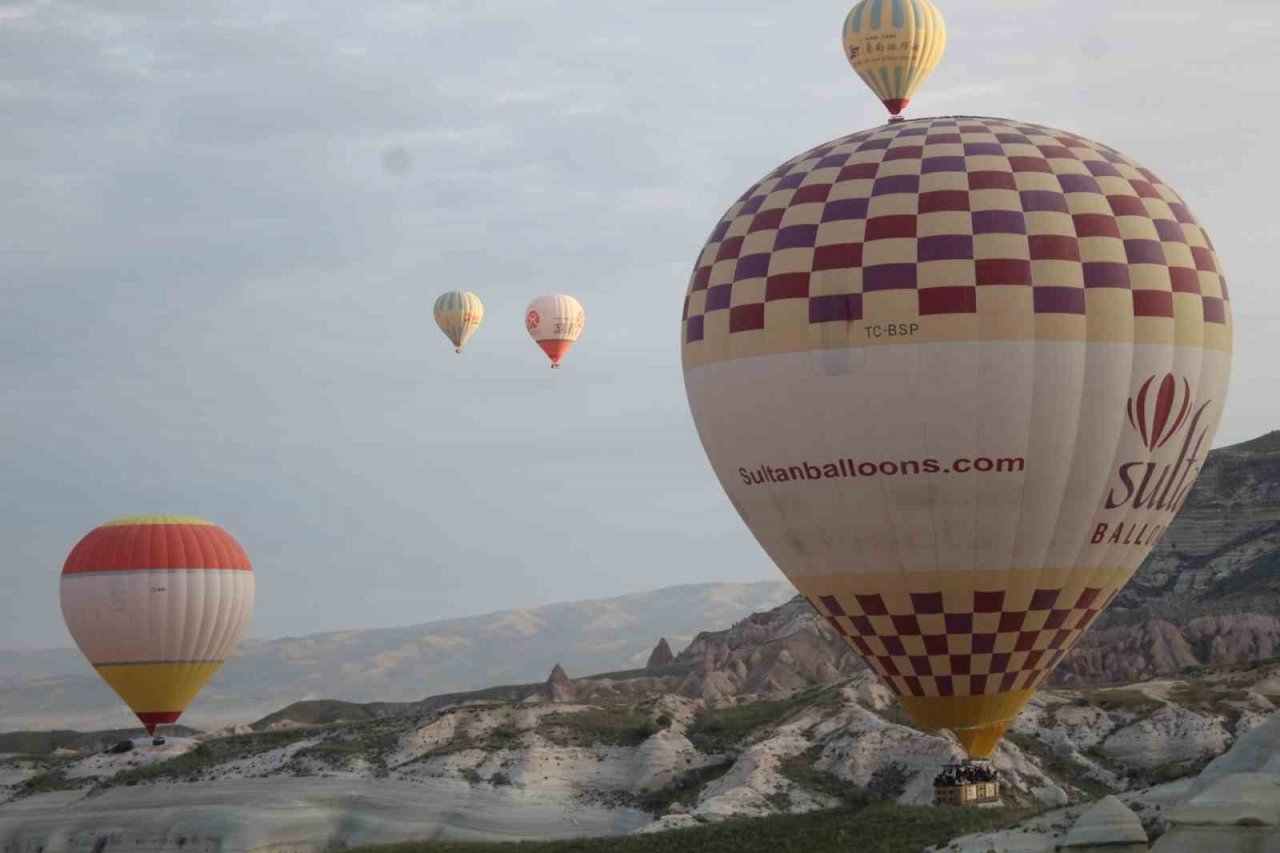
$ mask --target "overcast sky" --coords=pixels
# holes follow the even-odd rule
[[[882,123],[883,110],[844,62],[838,42],[847,1],[536,0],[0,2],[0,647],[65,645],[56,581],[65,553],[87,529],[120,514],[163,512],[207,516],[243,542],[259,572],[255,637],[389,625],[692,582],[779,577],[718,488],[689,419],[679,367],[679,317],[688,271],[712,225],[740,192],[782,160],[833,137]],[[1274,2],[939,0],[951,34],[945,58],[908,113],[997,115],[1048,124],[1101,140],[1151,168],[1182,193],[1212,234],[1226,269],[1236,314],[1237,366],[1218,444],[1238,442],[1279,426],[1274,246],[1280,244],[1275,112],[1280,32]],[[576,294],[587,310],[586,330],[561,371],[553,372],[521,326],[528,299],[555,290]],[[487,322],[458,358],[430,319],[434,296],[454,287],[481,293]]]

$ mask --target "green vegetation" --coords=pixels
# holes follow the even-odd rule
[[[558,713],[545,716],[541,721],[542,735],[548,740],[560,746],[586,746],[597,745],[636,746],[660,730],[648,715],[621,707],[603,707],[576,713]]]
[[[1121,777],[1125,777],[1129,772],[1128,768],[1124,765],[1120,764],[1102,751],[1099,745],[1079,748],[1080,754],[1088,758],[1104,768]]]
[[[776,791],[765,796],[766,801],[773,810],[780,812],[785,812],[790,810],[793,802],[790,793],[786,791]]]
[[[1142,780],[1149,785],[1159,785],[1197,774],[1202,770],[1207,761],[1189,763],[1177,762],[1166,762],[1159,765],[1142,774]]]
[[[1176,686],[1169,693],[1170,700],[1188,709],[1207,711],[1224,711],[1223,702],[1245,702],[1251,697],[1247,690],[1239,689],[1227,689],[1219,690],[1202,681],[1187,681]]]
[[[1120,713],[1141,716],[1149,715],[1161,707],[1163,703],[1136,689],[1095,689],[1079,690],[1080,695],[1089,703],[1109,713]]]
[[[675,779],[664,788],[640,795],[636,800],[636,806],[655,814],[663,814],[674,804],[691,805],[695,803],[700,792],[706,785],[724,775],[732,766],[732,760],[705,766],[688,771]]]
[[[490,750],[505,749],[516,749],[522,746],[521,734],[514,726],[507,724],[495,728],[488,733],[485,739],[485,744]]]
[[[698,714],[688,732],[689,740],[702,751],[710,753],[721,753],[737,745],[747,737],[761,727],[779,722],[807,703],[811,698],[812,694],[801,693],[783,700],[759,702],[704,711]]]
[[[895,800],[904,793],[913,775],[907,767],[896,763],[887,763],[877,768],[872,774],[868,781],[867,790],[878,799]]]
[[[164,780],[175,781],[198,781],[214,765],[250,757],[284,747],[299,740],[316,736],[314,731],[300,729],[294,730],[228,737],[197,744],[192,750],[160,763],[126,769],[99,783],[102,787],[117,785],[133,786],[140,783]]]
[[[814,765],[821,756],[823,749],[822,745],[816,745],[800,755],[787,758],[781,763],[780,772],[795,785],[807,791],[833,798],[848,806],[865,806],[874,799],[866,789],[826,771],[816,769]]]
[[[796,786],[810,792],[833,798],[846,806],[863,807],[876,803],[893,800],[902,794],[912,775],[907,768],[896,763],[889,763],[881,766],[873,773],[866,786],[861,786],[815,767],[823,752],[823,745],[816,745],[800,755],[790,757],[781,763],[780,772]]]
[[[302,747],[291,756],[289,768],[296,772],[302,771],[310,761],[337,768],[349,767],[353,760],[361,760],[369,765],[375,778],[388,775],[387,756],[399,742],[400,732],[398,721],[379,720],[342,727],[318,743]]]
[[[85,784],[85,780],[67,778],[64,769],[60,767],[56,767],[29,778],[21,784],[14,794],[14,799],[51,792],[76,789]]]
[[[984,809],[949,807],[904,807],[885,803],[858,810],[828,809],[801,815],[785,815],[756,819],[736,819],[683,830],[649,834],[543,842],[491,843],[457,842],[415,842],[372,848],[362,848],[362,853],[691,853],[829,853],[841,850],[856,850],[860,853],[918,853],[921,849],[966,834],[994,829],[1028,817],[1028,809]]]
[[[1111,793],[1111,789],[1103,783],[1089,776],[1085,767],[1065,756],[1058,755],[1049,746],[1033,736],[1014,731],[1010,731],[1005,733],[1005,739],[1017,746],[1020,750],[1034,758],[1044,771],[1057,780],[1064,781],[1073,787],[1085,793],[1087,799],[1096,799]]]

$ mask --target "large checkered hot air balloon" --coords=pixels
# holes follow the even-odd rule
[[[248,557],[234,538],[213,523],[194,518],[167,516],[121,518],[94,529],[79,541],[66,560],[61,577],[61,606],[68,629],[90,663],[153,734],[157,725],[173,723],[234,650],[249,623],[254,599],[254,578]]]
[[[928,0],[862,0],[852,8],[845,20],[842,40],[846,58],[855,71],[882,102],[891,115],[896,116],[903,111],[919,87],[939,64],[946,45],[946,31],[941,12]]]
[[[1104,145],[1059,130],[1007,119],[951,117],[905,121],[831,141],[785,162],[747,190],[718,222],[694,266],[683,313],[683,365],[689,404],[710,462],[736,510],[783,572],[925,726],[952,730],[973,758],[988,757],[1010,722],[1152,549],[1183,502],[1212,443],[1226,394],[1233,334],[1226,287],[1211,240],[1178,194],[1151,172]]]

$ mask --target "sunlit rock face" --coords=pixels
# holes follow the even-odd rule
[[[1193,783],[1182,805],[1169,812],[1169,829],[1153,848],[1154,853],[1203,853],[1210,850],[1220,853],[1243,853],[1264,850],[1280,850],[1280,716],[1273,716],[1267,722],[1241,737],[1229,751],[1209,764]]]
[[[1114,796],[1108,795],[1095,803],[1083,812],[1063,841],[1062,849],[1074,853],[1141,853],[1148,850],[1148,839],[1139,817]]]

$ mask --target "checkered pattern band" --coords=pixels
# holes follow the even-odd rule
[[[962,593],[918,592],[890,595],[876,593],[805,596],[828,623],[898,695],[921,697],[978,696],[1037,688],[1118,592],[1120,585],[968,591]]]
[[[715,227],[693,269],[683,312],[684,357],[687,367],[751,355],[839,347],[936,340],[1098,340],[1168,343],[1230,349],[1230,319],[1226,283],[1210,239],[1180,197],[1154,174],[1106,146],[1069,133],[1006,119],[947,117],[907,121],[837,139],[785,162],[741,196]],[[909,335],[870,337],[862,333],[865,325],[915,323]]]

